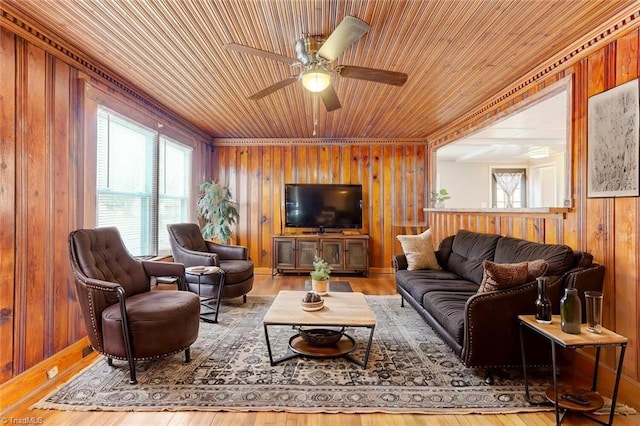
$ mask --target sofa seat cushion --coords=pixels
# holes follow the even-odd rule
[[[468,299],[476,293],[475,291],[471,292],[467,291],[432,291],[424,295],[422,299],[423,306],[432,316],[447,332],[452,338],[462,346],[463,342],[464,332],[465,305]]]
[[[473,292],[477,292],[479,286],[472,282],[462,279],[451,272],[443,271],[434,271],[422,270],[420,271],[398,271],[396,275],[396,283],[398,287],[408,292],[416,302],[421,303],[424,295],[431,292],[436,291],[462,292],[466,293]]]
[[[493,261],[497,263],[516,263],[540,259],[545,259],[548,265],[547,275],[561,275],[572,267],[573,263],[573,250],[567,245],[537,243],[510,237],[502,237],[497,243],[495,250],[495,254]]]
[[[485,234],[461,230],[455,235],[452,246],[452,251],[447,262],[446,269],[462,277],[479,285],[483,277],[483,260],[493,260],[498,240],[502,238],[501,236],[492,234]],[[500,262],[503,263],[511,263],[509,262]]]

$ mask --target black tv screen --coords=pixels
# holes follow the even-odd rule
[[[285,184],[285,227],[319,228],[320,232],[324,232],[324,228],[362,228],[362,186],[355,184]]]

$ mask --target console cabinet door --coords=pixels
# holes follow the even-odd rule
[[[348,239],[344,240],[345,248],[344,256],[345,258],[345,270],[352,270],[368,272],[368,241],[364,239]]]
[[[319,241],[316,239],[297,239],[297,269],[306,269],[310,270],[313,269],[313,263],[315,256],[319,254]]]
[[[274,268],[278,270],[292,269],[296,269],[295,258],[295,239],[291,238],[274,238],[273,242],[274,258]]]
[[[323,239],[321,242],[321,255],[322,257],[334,271],[339,271],[344,269],[344,256],[343,245],[341,240],[337,240]]]

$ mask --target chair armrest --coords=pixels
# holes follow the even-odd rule
[[[216,253],[196,251],[181,247],[177,247],[178,253],[174,253],[174,262],[181,263],[186,267],[195,266],[219,266],[219,257]]]
[[[408,267],[408,263],[405,255],[403,254],[398,254],[400,255],[395,255],[392,259],[392,265],[394,268],[396,272],[400,270],[406,270]]]
[[[178,282],[177,283],[178,290],[186,291],[187,289],[185,273],[185,266],[180,263],[153,261],[142,261],[142,264],[146,272],[149,276],[160,277],[176,277]]]
[[[180,263],[169,262],[151,261],[142,261],[143,266],[148,275],[156,277],[164,277],[168,276],[177,277],[184,277],[185,273],[185,266]]]
[[[220,260],[248,260],[248,251],[247,247],[243,246],[222,244],[209,241],[206,241],[207,246],[209,251],[217,254]]]
[[[514,366],[520,363],[520,352],[518,315],[526,315],[535,314],[535,301],[537,297],[537,285],[536,280],[513,288],[489,292],[475,294],[468,299],[465,306],[464,329],[464,341],[462,355],[465,365],[474,366]],[[549,276],[548,289],[562,288],[563,282],[561,278],[556,276]],[[500,347],[499,352],[494,348]],[[559,308],[553,305],[554,310]]]
[[[83,277],[82,281],[83,281],[85,286],[90,289],[105,292],[114,293],[118,291],[118,288],[122,288],[121,284],[101,280],[87,277]]]

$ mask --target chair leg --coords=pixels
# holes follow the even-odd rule
[[[243,303],[246,303],[247,301],[247,297],[245,293],[243,296]]]
[[[494,383],[494,372],[492,368],[488,368],[490,369],[487,369],[486,374],[485,380],[484,380],[487,385],[493,385]]]
[[[109,366],[113,367],[113,359],[111,357],[107,357],[107,362]]]
[[[190,347],[189,347],[184,350],[185,355],[185,363],[189,363],[191,360],[190,351]]]
[[[118,286],[117,291],[121,315],[122,331],[125,347],[126,354],[130,370],[130,384],[136,384],[137,382],[135,368],[135,364],[129,331],[125,300],[126,296],[123,288]]]
[[[404,301],[405,303],[404,299],[404,298],[405,297],[401,296],[401,307],[404,307]]]
[[[129,364],[130,368],[130,378],[129,383],[132,384],[137,384],[136,372],[135,369],[135,363],[131,363]]]

